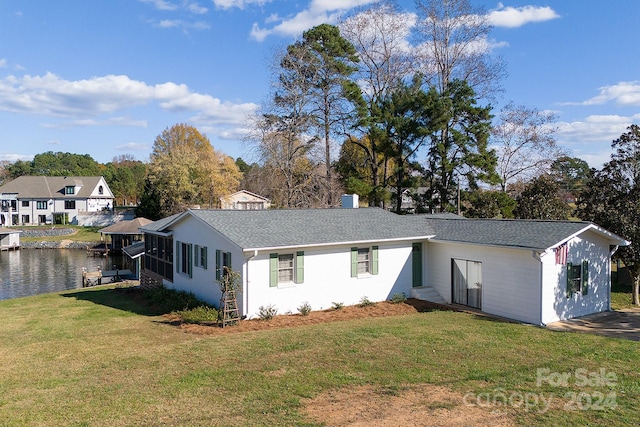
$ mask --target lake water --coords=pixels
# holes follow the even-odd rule
[[[8,299],[45,293],[81,288],[83,267],[90,271],[96,271],[99,266],[103,270],[110,270],[115,267],[122,269],[122,256],[97,257],[87,256],[86,250],[68,249],[20,249],[22,250],[0,252],[0,300]]]

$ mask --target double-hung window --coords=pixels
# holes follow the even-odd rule
[[[74,200],[65,200],[64,205],[65,203],[65,209],[68,210],[74,210],[76,207],[76,201]]]
[[[276,253],[271,253],[269,257],[270,261],[270,286],[275,287],[279,285],[294,284],[300,284],[304,282],[304,251],[297,251],[299,252],[282,254]]]
[[[207,268],[207,248],[208,247],[204,246],[195,245],[194,248],[194,262],[195,266],[200,267],[206,270]]]
[[[228,274],[232,268],[231,257],[231,253],[220,250],[216,250],[216,279],[220,280]]]
[[[588,278],[589,272],[587,260],[583,260],[580,264],[574,264],[570,262],[567,262],[567,275],[566,294],[567,298],[571,297],[575,293],[584,295],[588,295]]]
[[[74,195],[75,193],[75,187],[73,186],[66,186],[65,189],[65,194],[68,195]]]
[[[373,246],[361,248],[355,247],[351,248],[351,277],[356,277],[366,275],[378,275],[378,246]]]
[[[176,243],[176,247],[178,254],[178,272],[187,276],[192,277],[192,264],[193,266],[192,257],[192,246],[194,245],[188,243],[177,241]]]
[[[36,209],[40,210],[44,210],[47,209],[47,202],[45,201],[37,201],[36,204]]]

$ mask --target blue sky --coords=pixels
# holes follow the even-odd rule
[[[0,160],[29,160],[37,153],[56,151],[86,154],[103,163],[122,153],[147,162],[155,137],[172,124],[187,122],[207,135],[215,148],[231,156],[252,160],[250,147],[243,139],[248,125],[246,118],[268,98],[270,77],[269,63],[274,51],[293,42],[305,30],[323,22],[336,23],[340,16],[372,0],[91,0],[1,0],[0,5]],[[504,93],[496,100],[494,114],[508,101],[558,113],[558,142],[572,154],[599,168],[609,157],[611,140],[623,134],[630,123],[640,123],[640,45],[637,36],[640,0],[597,1],[593,0],[517,1],[490,2],[473,0],[474,5],[485,7],[494,26],[489,41],[506,62],[508,77],[503,81]],[[397,3],[408,12],[414,12],[414,0],[404,0]]]

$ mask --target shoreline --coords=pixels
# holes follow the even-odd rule
[[[24,242],[20,242],[20,249],[25,249],[29,250],[34,249],[76,249],[87,250],[99,245],[94,242],[78,242],[70,240],[65,240],[61,241],[42,241]]]

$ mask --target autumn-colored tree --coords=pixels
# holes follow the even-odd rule
[[[169,215],[180,212],[190,206],[199,204],[211,207],[217,206],[217,202],[221,196],[236,191],[241,174],[233,159],[215,151],[207,138],[198,131],[195,127],[184,124],[178,124],[164,130],[155,140],[149,166],[148,180],[151,188],[146,191],[153,191],[159,199],[160,211],[163,217]]]

